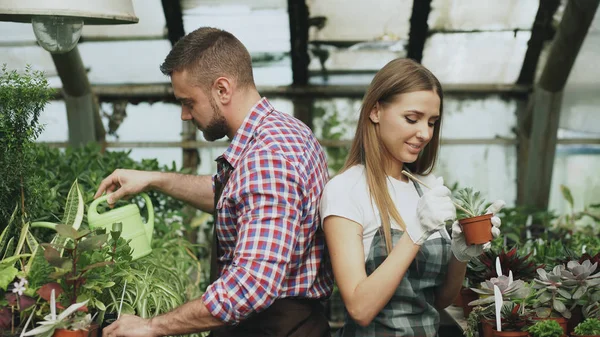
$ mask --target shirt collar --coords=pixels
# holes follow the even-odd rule
[[[271,113],[274,109],[267,98],[263,97],[256,103],[245,118],[242,124],[236,133],[226,151],[215,160],[218,161],[224,158],[234,169],[236,166],[238,161],[246,146],[254,136],[254,132],[262,122],[263,119]]]

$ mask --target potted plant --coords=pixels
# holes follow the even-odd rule
[[[600,272],[597,272],[598,262],[592,264],[590,260],[586,260],[581,263],[574,260],[566,263],[566,269],[562,271],[563,284],[567,287],[571,287],[571,299],[570,301],[571,311],[581,312],[582,309],[597,301],[600,296]],[[581,322],[583,315],[576,314],[569,319],[567,332],[571,333],[573,328]]]
[[[495,323],[494,304],[495,300],[494,295],[494,286],[497,286],[505,304],[503,307],[509,304],[513,306],[518,306],[520,309],[517,314],[524,317],[529,315],[525,308],[525,304],[531,293],[531,289],[529,285],[522,280],[513,281],[511,272],[509,276],[502,275],[496,278],[491,279],[481,283],[479,288],[473,288],[471,289],[482,297],[468,304],[470,305],[483,307],[480,311],[483,315],[481,320],[483,335],[485,337],[491,337],[493,334],[493,327]],[[517,317],[513,315],[507,315],[508,319],[509,325],[515,326],[512,321]]]
[[[491,219],[494,214],[485,214],[486,201],[481,195],[479,191],[475,191],[471,188],[464,188],[456,192],[455,199],[456,204],[459,210],[457,213],[457,218],[465,236],[465,240],[468,245],[481,244],[491,241],[493,239],[491,230],[492,226]]]
[[[577,325],[574,330],[571,336],[574,337],[596,337],[600,336],[600,319],[594,318],[588,318]]]
[[[571,299],[571,294],[568,288],[563,283],[562,277],[565,268],[562,264],[554,267],[550,273],[541,268],[537,269],[538,277],[534,279],[533,287],[536,291],[534,301],[534,305],[536,315],[535,319],[547,319],[556,321],[562,328],[565,335],[567,332],[567,319],[571,317],[571,313],[566,305]]]
[[[578,324],[573,330],[572,337],[596,337],[600,336],[600,319],[596,318],[587,318],[586,320]]]
[[[493,248],[485,252],[477,258],[471,259],[467,265],[466,278],[469,284],[475,286],[480,284],[485,281],[498,276],[495,266],[498,258],[503,273],[506,277],[511,272],[514,279],[522,280],[526,282],[533,279],[537,268],[543,268],[543,265],[538,265],[533,261],[531,253],[523,255],[517,250],[516,246],[509,250],[505,249],[497,249]],[[463,299],[463,309],[465,313],[466,318],[471,309],[468,303],[475,301],[479,295],[469,288],[463,288],[460,293]]]
[[[83,313],[79,310],[85,307],[87,300],[83,302],[73,304],[58,314],[55,297],[55,290],[52,289],[50,301],[50,313],[44,317],[43,321],[38,322],[39,326],[22,334],[22,336],[59,337],[81,337],[96,336],[97,327],[95,330],[92,325],[93,317],[89,314]]]
[[[556,321],[552,320],[539,320],[534,324],[530,326],[525,329],[532,337],[560,337],[564,335],[564,331],[562,327]]]
[[[503,305],[501,311],[501,332],[493,328],[493,337],[526,337],[530,335],[525,330],[529,324],[529,314],[527,310],[525,310],[525,306],[520,304],[510,302]]]

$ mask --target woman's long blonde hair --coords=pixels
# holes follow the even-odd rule
[[[372,202],[374,202],[381,215],[386,246],[388,255],[392,249],[391,226],[390,216],[405,231],[406,226],[393,201],[388,191],[387,184],[387,176],[385,170],[387,158],[376,124],[371,121],[369,117],[374,106],[378,103],[384,106],[393,102],[397,95],[405,93],[420,91],[434,91],[440,97],[440,117],[434,129],[433,136],[414,163],[405,163],[405,167],[415,174],[429,174],[435,163],[439,146],[439,138],[443,105],[443,94],[440,82],[430,71],[420,64],[410,59],[395,59],[386,64],[374,77],[364,97],[361,109],[356,132],[348,158],[340,172],[344,171],[353,166],[361,164],[365,167],[367,182]]]

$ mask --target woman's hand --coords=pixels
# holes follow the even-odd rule
[[[419,200],[417,206],[417,215],[420,226],[411,226],[407,227],[407,232],[414,243],[420,245],[432,234],[445,226],[446,221],[452,220],[456,218],[456,209],[450,197],[452,192],[444,185],[443,177],[438,177],[429,190],[425,192]]]

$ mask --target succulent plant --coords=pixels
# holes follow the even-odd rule
[[[577,261],[571,261],[567,263],[566,270],[562,270],[561,273],[564,285],[575,289],[572,295],[572,299],[577,300],[587,293],[588,289],[592,292],[596,291],[600,283],[600,273],[593,273],[596,271],[598,264],[597,262],[593,264],[588,260],[584,260],[582,264]]]
[[[474,216],[483,215],[485,210],[486,202],[479,191],[475,191],[470,187],[458,190],[455,195],[455,202],[464,208],[468,211]],[[457,214],[457,218],[459,219],[471,217],[472,216],[460,210]]]
[[[572,297],[571,293],[565,284],[563,284],[562,273],[565,269],[565,265],[559,265],[554,267],[550,273],[541,268],[537,269],[538,278],[534,279],[533,288],[537,290],[536,294],[537,302],[535,305],[537,316],[543,318],[549,317],[553,310],[559,313],[566,318],[571,318],[571,313],[564,303],[569,301]]]
[[[475,292],[484,296],[484,297],[469,303],[470,306],[477,305],[484,305],[494,303],[494,285],[498,287],[503,299],[509,301],[524,299],[528,297],[531,293],[531,289],[529,285],[522,280],[513,281],[512,275],[507,276],[501,275],[502,276],[492,278],[481,283],[479,288],[470,288]]]
[[[582,336],[596,336],[600,335],[600,320],[595,318],[588,318],[582,322],[577,325],[573,331],[575,335]]]
[[[530,316],[524,306],[516,303],[507,303],[502,306],[501,313],[501,323],[502,331],[521,331],[530,324]]]
[[[535,277],[537,268],[544,268],[546,265],[539,265],[534,262],[532,258],[532,253],[524,255],[518,252],[517,247],[514,247],[508,251],[503,249],[499,252],[495,249],[489,250],[475,259],[471,259],[468,264],[466,276],[472,284],[478,284],[493,277],[497,276],[495,265],[496,258],[499,258],[503,273],[507,276],[509,271],[512,271],[514,279],[523,280],[527,282],[531,281]]]
[[[534,324],[526,328],[526,331],[529,332],[532,337],[560,337],[564,335],[563,329],[556,320],[539,320]]]
[[[590,304],[582,308],[582,311],[583,317],[588,318],[596,318],[600,319],[600,303],[596,298],[596,300],[591,303],[593,304]]]

